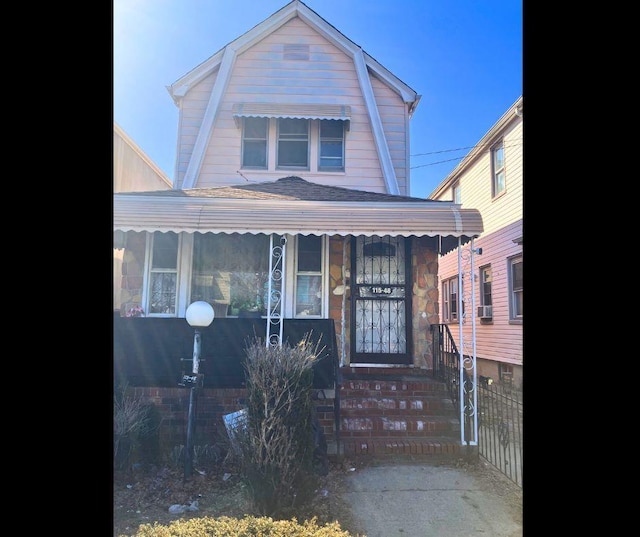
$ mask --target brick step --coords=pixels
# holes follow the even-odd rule
[[[447,390],[445,385],[436,381],[420,380],[405,380],[355,379],[351,380],[343,379],[340,388],[340,394],[343,398],[352,395],[371,395],[394,396],[398,395],[407,396],[425,396],[434,395],[447,397]]]
[[[398,394],[391,396],[363,396],[358,393],[345,396],[340,400],[341,415],[360,415],[364,416],[397,414],[408,415],[419,415],[450,414],[454,409],[451,401],[442,397],[426,396],[405,396]]]
[[[429,380],[433,380],[433,371],[411,367],[388,367],[384,368],[378,367],[354,367],[346,366],[339,369],[340,376],[345,379],[376,379],[399,380],[424,379]]]
[[[409,455],[413,457],[440,458],[458,458],[467,447],[463,447],[458,439],[451,437],[436,437],[432,438],[410,437],[399,439],[394,439],[375,437],[358,439],[354,438],[342,438],[339,443],[333,442],[328,447],[328,455],[336,455],[339,449],[340,455],[373,457],[395,455]]]
[[[360,438],[377,436],[389,438],[393,437],[420,436],[441,436],[454,435],[461,430],[459,421],[453,417],[433,416],[408,416],[402,415],[382,416],[378,415],[366,416],[357,415],[353,416],[344,416],[341,411],[341,420],[340,434],[343,438],[356,437]]]

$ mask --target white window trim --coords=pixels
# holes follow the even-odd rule
[[[490,154],[491,174],[492,199],[498,197],[504,194],[507,188],[506,183],[506,156],[504,140],[500,140],[500,141],[491,146]],[[498,170],[495,166],[495,154],[498,149],[502,149],[503,161],[503,166]],[[504,187],[499,193],[497,190],[497,176],[500,171],[502,172],[504,179]]]
[[[285,294],[283,314],[287,317],[292,318],[327,318],[328,313],[329,291],[329,272],[328,268],[329,252],[329,241],[327,236],[322,235],[322,287],[321,316],[295,315],[296,291],[296,284],[297,274],[296,270],[297,248],[297,235],[286,235],[287,241],[287,246],[285,264]]]
[[[266,168],[254,167],[243,167],[244,122],[242,122],[240,157],[240,170],[246,170],[252,173],[294,172],[297,170],[312,173],[336,175],[345,175],[347,164],[346,141],[348,128],[343,123],[343,148],[342,169],[320,169],[320,120],[316,119],[308,119],[309,123],[308,154],[309,164],[308,168],[296,167],[277,167],[278,135],[278,121],[285,118],[268,118],[267,141],[267,164]]]
[[[170,318],[180,316],[180,306],[181,302],[180,298],[181,292],[181,275],[182,273],[181,268],[182,253],[181,249],[183,233],[177,233],[178,237],[176,276],[176,295],[175,314],[155,313],[150,313],[149,303],[151,294],[149,290],[150,281],[151,281],[152,266],[151,262],[154,232],[146,232],[145,251],[145,260],[144,264],[145,268],[143,278],[142,297],[142,301],[145,317],[162,318]]]
[[[513,266],[515,262],[523,263],[523,258],[522,254],[518,254],[507,259],[508,287],[509,320],[509,321],[522,322],[525,316],[521,315],[517,316],[515,313],[514,294],[513,281],[512,272],[513,274]],[[522,291],[524,293],[524,287]]]

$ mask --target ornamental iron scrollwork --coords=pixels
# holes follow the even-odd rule
[[[276,236],[272,235],[270,239],[270,251],[269,274],[267,298],[267,310],[266,345],[274,347],[282,345],[283,320],[282,311],[282,287],[284,280],[284,268],[287,240],[285,236]]]

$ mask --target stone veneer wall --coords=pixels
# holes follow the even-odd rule
[[[339,359],[341,365],[348,365],[350,349],[348,344],[350,332],[350,291],[346,288],[343,295],[336,295],[334,291],[338,285],[348,285],[348,282],[343,281],[343,261],[345,270],[350,269],[350,239],[338,236],[330,237],[329,248],[329,316],[334,322]],[[345,344],[343,345],[342,337],[343,333],[342,318],[342,314],[343,296],[345,300],[344,323],[344,328]],[[346,250],[343,257],[343,246],[346,241]]]
[[[433,369],[433,353],[430,326],[439,323],[438,288],[438,252],[432,247],[434,238],[424,237],[413,237],[412,250],[413,309],[412,313],[413,327],[414,355],[413,364],[417,367],[429,369]]]
[[[144,271],[144,264],[146,241],[146,234],[143,232],[128,232],[126,246],[124,253],[122,265],[122,274],[120,295],[121,299],[120,314],[125,317],[126,311],[133,307],[142,305],[142,298]]]

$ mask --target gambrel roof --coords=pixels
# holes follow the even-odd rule
[[[385,68],[359,46],[349,39],[311,9],[299,0],[293,0],[265,20],[225,46],[209,58],[183,76],[167,88],[175,103],[179,106],[182,98],[196,85],[212,73],[217,72],[216,79],[183,181],[182,188],[188,189],[194,187],[202,164],[221,100],[230,78],[237,55],[245,51],[292,19],[298,17],[352,59],[361,91],[365,101],[388,192],[392,194],[399,194],[399,188],[392,161],[385,139],[382,122],[376,103],[370,78],[370,74],[376,77],[397,93],[406,105],[410,117],[419,103],[420,97],[414,90]],[[323,117],[319,110],[313,110],[304,115],[283,116],[284,117],[305,117],[310,118]]]

